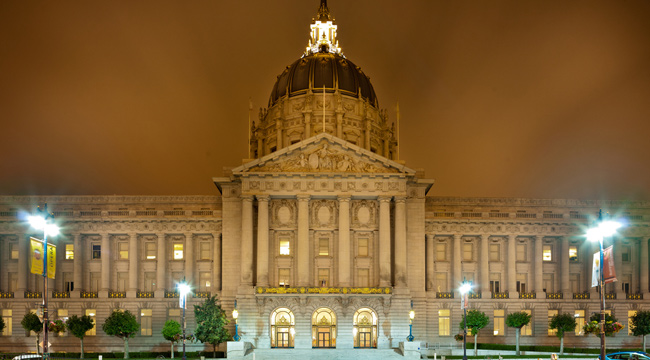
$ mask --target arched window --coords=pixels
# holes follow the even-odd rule
[[[271,348],[294,348],[295,328],[295,321],[294,316],[290,309],[286,308],[277,308],[271,315],[270,323],[271,325]]]
[[[319,308],[313,313],[312,320],[312,348],[336,348],[336,316],[334,312],[327,308]]]
[[[366,308],[361,308],[355,312],[353,319],[353,326],[354,348],[377,348],[377,325],[378,319],[376,314],[372,309]]]

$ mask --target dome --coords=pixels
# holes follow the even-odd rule
[[[373,106],[378,107],[378,102],[369,78],[360,68],[340,54],[323,51],[306,55],[289,66],[278,76],[269,100],[269,107],[275,105],[278,101],[286,96],[290,97],[305,94],[310,90],[317,93],[322,93],[323,86],[328,93],[338,91],[343,95],[366,100]]]

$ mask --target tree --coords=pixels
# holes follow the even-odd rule
[[[531,319],[531,315],[523,311],[519,311],[521,312],[516,312],[508,314],[506,318],[506,324],[508,327],[512,327],[516,329],[516,355],[520,355],[520,346],[519,348],[520,332],[521,328],[529,324]]]
[[[636,314],[631,317],[630,322],[630,329],[634,336],[643,336],[643,351],[646,352],[646,335],[650,334],[650,311],[637,311]]]
[[[80,352],[80,358],[84,359],[84,353],[83,340],[87,332],[95,327],[94,322],[91,316],[85,315],[78,317],[77,315],[73,315],[66,320],[65,324],[67,329],[71,333],[76,337],[80,339],[81,343]]]
[[[486,326],[489,322],[489,317],[485,313],[475,309],[467,310],[467,316],[466,314],[467,322],[467,328],[470,335],[474,336],[474,356],[477,356],[477,337],[480,330]],[[460,323],[460,329],[464,331],[464,318]]]
[[[600,313],[593,313],[590,318],[588,323],[583,326],[583,331],[587,334],[592,334],[599,338],[600,334]],[[618,322],[616,318],[606,313],[605,316],[605,335],[610,336],[614,334],[619,332],[624,326]]]
[[[40,349],[39,345],[40,339],[40,334],[43,329],[43,323],[36,314],[32,312],[28,312],[22,319],[21,324],[25,330],[29,332],[32,331],[36,333],[36,343],[37,353],[40,354]]]
[[[560,349],[560,353],[563,354],[563,342],[565,333],[568,332],[574,331],[577,325],[575,318],[571,314],[566,313],[562,314],[557,314],[552,317],[548,328],[556,330],[556,336],[561,340]]]
[[[216,348],[219,344],[227,341],[230,339],[230,335],[228,331],[225,327],[229,322],[226,317],[225,313],[219,304],[218,305],[216,296],[208,297],[201,305],[194,305],[195,318],[197,326],[195,332],[196,339],[197,339],[203,343],[211,344],[213,347],[213,357],[216,357]]]
[[[181,325],[177,321],[173,320],[167,320],[164,325],[162,332],[163,337],[167,340],[171,342],[171,358],[174,358],[174,343],[181,339]]]
[[[135,316],[129,310],[114,310],[111,314],[105,321],[102,328],[105,333],[110,336],[115,336],[121,338],[124,342],[124,357],[125,359],[129,358],[128,347],[128,339],[135,336],[140,328]]]
[[[3,332],[5,327],[5,323],[1,315],[0,318],[0,332]]]

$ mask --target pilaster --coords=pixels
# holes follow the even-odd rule
[[[388,287],[392,285],[391,262],[391,241],[390,206],[391,196],[381,196],[378,198],[379,204],[379,277],[380,279],[379,283],[381,287]]]
[[[253,276],[253,200],[253,196],[249,195],[242,195],[242,225],[241,232],[242,236],[241,241],[241,286],[252,286]]]
[[[395,286],[400,287],[407,287],[407,261],[406,236],[406,201],[405,197],[395,197]]]
[[[267,195],[257,195],[258,204],[257,251],[257,286],[269,286],[269,201],[270,197]]]
[[[350,223],[350,201],[351,197],[348,195],[342,195],[338,197],[339,205],[339,279],[338,286],[345,287],[351,286],[351,278],[350,274],[351,268]]]
[[[297,251],[297,268],[298,272],[296,277],[298,281],[298,286],[308,286],[310,277],[309,266],[310,261],[309,256],[309,205],[310,195],[306,194],[297,195],[298,205],[298,228]]]

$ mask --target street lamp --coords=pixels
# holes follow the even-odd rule
[[[180,293],[179,302],[181,303],[179,304],[182,309],[182,327],[183,349],[183,360],[186,360],[186,314],[185,316],[186,308],[186,295],[190,292],[190,288],[188,284],[184,282],[178,284],[178,289]]]
[[[464,320],[463,347],[463,360],[467,360],[466,348],[467,328],[467,316],[468,298],[468,294],[471,290],[472,284],[464,281],[460,288],[461,298],[461,307],[463,308],[464,316],[463,318]]]
[[[232,312],[232,316],[235,322],[235,332],[234,339],[235,341],[239,341],[241,338],[238,333],[238,318],[237,301],[235,300],[234,304],[234,308]]]
[[[596,227],[588,229],[585,236],[591,241],[598,241],[600,248],[600,253],[599,270],[600,274],[599,279],[601,305],[600,322],[600,333],[601,341],[600,358],[601,360],[606,359],[605,324],[605,311],[604,268],[604,252],[603,243],[604,237],[613,236],[618,228],[622,227],[622,224],[618,222],[609,220],[604,220],[603,217],[602,210],[600,210],[598,220]]]
[[[42,273],[44,281],[43,302],[43,329],[44,335],[43,346],[43,360],[47,360],[49,356],[48,349],[48,295],[48,268],[47,264],[48,254],[48,241],[47,239],[48,235],[55,236],[59,234],[59,229],[57,225],[52,222],[54,218],[53,214],[47,212],[47,202],[42,209],[38,206],[36,215],[30,216],[28,218],[30,225],[35,229],[43,231],[43,273]]]
[[[411,309],[409,313],[409,322],[410,320],[409,329],[409,335],[407,338],[408,341],[411,342],[415,339],[414,338],[412,331],[412,328],[413,320],[415,316],[415,313],[413,309],[413,301],[411,301]]]

